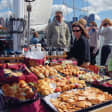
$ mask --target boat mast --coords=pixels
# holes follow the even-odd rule
[[[73,0],[73,12],[74,18],[76,16],[75,7],[75,0]]]

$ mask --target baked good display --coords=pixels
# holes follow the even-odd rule
[[[7,77],[14,77],[12,76],[17,77],[19,77],[23,75],[23,73],[19,71],[14,71],[10,69],[3,69],[4,75]]]
[[[37,83],[38,84],[35,84],[36,89],[37,87],[37,92],[38,92],[42,95],[47,95],[53,93],[54,90],[52,90],[54,89],[50,87],[51,80],[47,78],[43,78],[45,79],[38,80]]]
[[[48,78],[46,78],[39,80],[38,81],[35,87],[36,87],[38,92],[43,95],[47,95],[55,92],[61,92],[73,89],[74,88],[82,88],[86,87],[85,81],[83,80],[79,80],[78,78],[72,77],[68,77],[56,76],[50,79]]]
[[[58,74],[56,70],[53,68],[47,65],[45,66],[39,65],[41,66],[36,66],[32,67],[34,66],[30,67],[30,70],[34,73],[36,73],[34,74],[40,78],[44,78],[50,76],[57,75]]]
[[[61,92],[73,89],[74,88],[82,88],[86,87],[85,81],[83,80],[79,80],[78,78],[74,77],[70,76],[72,77],[67,76],[67,77],[60,78],[58,77],[54,78],[54,82],[56,83],[56,90],[55,88],[54,92]]]
[[[98,82],[109,79],[109,77],[104,75],[100,75],[92,72],[86,72],[88,73],[78,75],[79,78],[85,80],[89,82],[100,81]]]
[[[54,105],[58,112],[73,112],[84,109],[85,108],[87,108],[97,104],[100,104],[104,102],[112,100],[112,95],[109,94],[98,89],[90,87],[88,87],[83,90],[79,89],[81,90],[71,91],[67,91],[60,94],[56,99],[52,99],[51,97],[50,102]]]
[[[52,67],[55,68],[57,71],[66,75],[71,75],[69,76],[74,75],[84,74],[86,72],[82,70],[79,70],[81,69],[77,66],[74,66],[70,64],[63,64],[65,65],[61,64],[63,65],[57,65]]]
[[[9,84],[5,84],[1,86],[1,88],[3,92],[4,95],[7,96],[11,97],[16,98],[23,101],[27,99],[31,99],[34,95],[34,93],[32,89],[24,80],[21,80],[17,83]]]

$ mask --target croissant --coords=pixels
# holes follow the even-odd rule
[[[40,78],[45,78],[45,76],[36,69],[33,69],[33,72]]]

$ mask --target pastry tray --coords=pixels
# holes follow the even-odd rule
[[[4,64],[4,67],[0,68],[0,85],[7,83],[19,82],[17,81],[21,80],[25,80],[27,82],[36,82],[38,80],[36,76],[31,72],[28,70],[25,64],[11,64],[13,65]],[[18,77],[19,76],[12,76],[10,77],[6,75],[9,75],[4,73],[4,69],[9,69],[13,70],[13,72],[17,71],[21,71],[22,75]]]
[[[30,104],[39,99],[40,95],[37,93],[35,93],[33,97],[30,99],[26,99],[25,101],[21,101],[15,98],[7,96],[4,96],[4,95],[1,89],[0,90],[0,112],[1,112],[1,110],[9,109],[18,107],[24,104]]]
[[[62,93],[58,92],[58,93],[54,93],[44,97],[44,98],[41,99],[46,103],[44,104],[48,105],[53,111],[54,112],[58,112],[54,105],[50,102],[51,97],[53,99],[55,99]],[[94,105],[90,107],[80,110],[74,112],[87,112],[100,108],[104,106],[106,106],[110,104],[112,104],[112,101],[107,101],[105,102],[100,104]],[[73,91],[76,91],[76,89],[73,89]]]
[[[86,82],[86,84],[99,89],[101,90],[109,93],[112,94],[112,87],[106,87],[102,85],[104,83],[110,80],[112,80],[112,79],[109,79],[98,83],[94,83]]]

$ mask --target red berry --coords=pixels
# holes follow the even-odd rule
[[[78,84],[75,84],[74,87],[77,88],[78,88]]]
[[[60,88],[56,88],[55,91],[56,92],[61,92],[61,89]]]
[[[65,78],[69,80],[71,78],[68,76]]]

